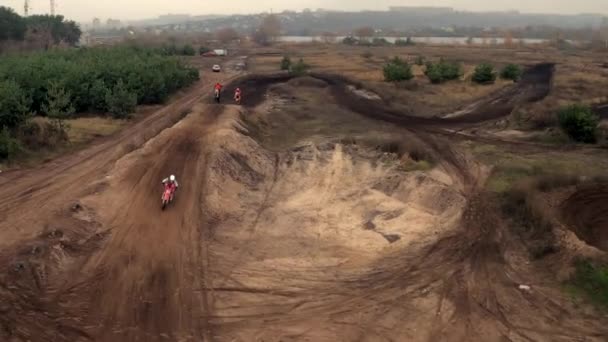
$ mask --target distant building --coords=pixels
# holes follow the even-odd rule
[[[106,22],[106,26],[109,28],[114,28],[112,29],[120,28],[122,25],[121,21],[109,18]]]

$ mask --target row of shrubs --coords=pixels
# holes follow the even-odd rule
[[[446,61],[442,59],[437,62],[426,61],[421,57],[417,57],[415,61],[416,65],[425,65],[425,76],[434,84],[439,84],[446,81],[459,79],[463,74],[462,64],[456,62]],[[383,70],[385,81],[390,82],[397,82],[410,80],[414,77],[411,64],[406,61],[396,57],[386,63]],[[497,77],[497,73],[491,64],[484,63],[477,66],[472,77],[472,81],[481,84],[486,84],[493,83]],[[503,79],[517,81],[522,76],[522,71],[520,67],[514,64],[510,64],[501,69],[500,76]]]
[[[178,59],[167,56],[157,50],[132,47],[113,47],[70,50],[57,50],[24,55],[8,56],[0,59],[0,136],[0,158],[6,158],[15,148],[15,143],[8,141],[16,136],[17,129],[31,117],[37,115],[49,117],[59,129],[63,129],[62,122],[75,113],[91,112],[104,114],[108,113],[116,118],[124,118],[134,111],[137,104],[156,104],[164,102],[170,94],[181,88],[189,85],[199,78],[198,70],[184,66]]]

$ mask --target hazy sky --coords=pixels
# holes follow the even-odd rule
[[[197,15],[206,14],[253,13],[273,10],[279,12],[286,9],[299,10],[306,8],[314,9],[318,8],[347,10],[376,9],[382,10],[392,5],[411,6],[449,6],[457,9],[472,10],[519,10],[523,12],[562,13],[599,13],[608,14],[608,0],[214,0],[60,0],[56,0],[58,13],[75,20],[88,22],[94,17],[105,19],[109,17],[120,19],[138,19],[154,17],[162,14],[173,13]],[[50,0],[30,0],[31,13],[49,13]],[[23,13],[23,0],[0,0],[0,5],[12,7],[19,13]]]

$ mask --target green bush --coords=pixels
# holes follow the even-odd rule
[[[70,118],[75,111],[74,107],[72,104],[71,96],[62,86],[55,82],[52,82],[48,88],[46,102],[43,106],[42,110],[47,115],[60,131],[64,131],[67,127],[65,124],[65,120]]]
[[[462,75],[462,68],[460,64],[455,62],[449,62],[441,60],[437,63],[427,62],[426,65],[425,75],[427,76],[432,83],[437,84],[445,82],[445,81],[459,79]]]
[[[430,81],[434,84],[438,84],[444,82],[444,79],[440,68],[436,65],[427,63],[426,67],[425,74]]]
[[[415,45],[415,43],[412,39],[411,37],[407,37],[407,39],[398,39],[395,41],[395,45],[398,46],[411,46]]]
[[[291,68],[291,73],[297,76],[301,76],[305,74],[307,72],[306,71],[311,67],[302,60],[304,59],[300,59],[297,63],[293,64]]]
[[[500,74],[501,79],[509,80],[518,81],[520,78],[522,74],[522,70],[518,65],[514,64],[509,64],[503,68]]]
[[[0,131],[0,159],[8,159],[12,157],[18,153],[21,148],[19,142],[11,136],[8,127],[4,126]]]
[[[202,55],[206,53],[211,51],[212,50],[204,46],[201,46],[199,49],[199,54]]]
[[[576,271],[570,282],[577,288],[583,291],[593,302],[595,304],[605,309],[608,309],[608,266],[604,265],[597,265],[587,260],[580,260],[575,263]]]
[[[414,62],[416,65],[421,66],[425,65],[425,58],[422,56],[417,56]]]
[[[196,55],[196,51],[192,45],[188,44],[182,48],[182,54],[186,56],[194,56]]]
[[[358,43],[358,40],[356,38],[352,37],[345,37],[342,41],[343,44],[348,45],[354,45]]]
[[[373,38],[372,43],[372,45],[377,46],[385,46],[390,45],[390,41],[389,43],[385,38]]]
[[[122,81],[123,80],[119,80],[115,87],[111,90],[113,91],[108,90],[106,94],[106,102],[108,109],[108,111],[112,114],[114,118],[127,118],[130,114],[134,112],[136,107],[137,101],[137,96],[134,94],[129,92]]]
[[[585,143],[596,143],[596,134],[599,121],[599,116],[592,111],[590,107],[584,105],[574,104],[561,109],[558,113],[558,121],[561,128],[569,137],[575,141]]]
[[[472,77],[472,81],[476,83],[483,84],[489,84],[495,82],[497,76],[494,70],[494,66],[488,63],[484,63],[477,66]]]
[[[413,77],[411,66],[406,62],[397,57],[391,60],[385,65],[383,70],[384,76],[386,82],[396,82],[408,80],[411,80]]]
[[[289,71],[291,68],[292,64],[291,60],[289,56],[284,56],[281,62],[281,70]]]
[[[0,81],[0,127],[14,128],[26,121],[28,115],[31,102],[26,93],[16,82],[10,80]]]
[[[90,109],[95,112],[107,112],[107,106],[105,100],[105,96],[108,89],[106,85],[103,80],[99,79],[94,81],[89,89]]]

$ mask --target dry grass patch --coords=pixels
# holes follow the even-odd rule
[[[101,137],[108,136],[118,131],[129,123],[125,120],[118,120],[109,118],[93,117],[87,117],[85,118],[78,118],[67,121],[70,126],[68,133],[69,141],[74,145],[80,145],[91,141],[96,138]]]

